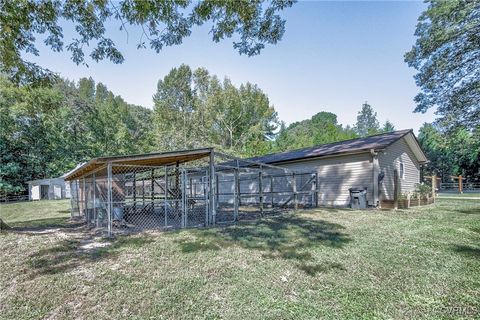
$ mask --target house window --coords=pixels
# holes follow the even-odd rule
[[[400,164],[400,171],[399,169],[400,173],[400,178],[403,179],[405,178],[404,165],[401,161]]]

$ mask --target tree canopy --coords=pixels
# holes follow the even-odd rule
[[[35,179],[58,176],[73,168],[79,163],[96,156],[145,152],[153,146],[148,127],[151,111],[145,108],[127,104],[121,97],[116,96],[100,83],[96,85],[92,79],[81,79],[77,84],[66,80],[59,81],[52,87],[43,87],[17,86],[4,77],[0,77],[0,193],[21,192],[26,181]]]
[[[357,121],[355,125],[355,130],[360,137],[363,137],[375,134],[380,132],[380,127],[379,122],[377,118],[377,114],[369,104],[366,101],[362,106],[361,110],[358,113],[357,117]]]
[[[418,72],[415,76],[415,80],[421,91],[415,98],[416,105],[415,112],[425,112],[431,108],[436,108],[436,113],[440,116],[440,120],[450,127],[461,125],[468,128],[472,128],[480,123],[480,1],[459,0],[445,1],[428,0],[429,7],[419,17],[415,35],[417,39],[415,44],[410,51],[405,54],[405,60],[409,66],[415,68]]]
[[[109,20],[117,21],[119,29],[128,33],[128,27],[139,27],[143,31],[137,42],[137,48],[149,47],[157,52],[168,46],[178,45],[191,34],[193,28],[211,22],[212,41],[218,42],[227,38],[234,38],[233,47],[241,54],[252,56],[260,53],[266,44],[275,44],[282,39],[285,29],[285,21],[278,13],[294,4],[294,0],[274,0],[267,3],[257,0],[252,1],[208,0],[193,2],[189,0],[122,0],[118,1],[96,0],[52,0],[46,1],[25,0],[21,1],[0,1],[0,71],[6,74],[16,83],[35,83],[41,80],[48,80],[55,75],[51,71],[24,59],[23,54],[40,55],[36,43],[37,37],[41,36],[45,45],[56,53],[65,49],[71,53],[71,59],[77,64],[86,64],[86,54],[95,62],[106,59],[116,63],[123,63],[124,57],[108,34],[106,23]],[[62,25],[73,25],[75,34],[71,41],[65,42]]]
[[[435,174],[441,177],[443,181],[450,181],[450,175],[462,175],[472,182],[480,180],[480,130],[475,130],[472,132],[462,127],[453,130],[447,130],[438,124],[433,124],[425,123],[420,129],[418,138],[423,150],[425,151],[430,162],[425,169],[426,173]]]
[[[235,87],[227,77],[222,82],[215,76],[211,76],[206,69],[200,68],[193,71],[186,64],[173,69],[163,79],[158,82],[157,91],[154,97],[154,119],[156,143],[163,150],[169,150],[190,148],[206,146],[213,146],[238,155],[255,155],[262,152],[262,145],[266,146],[273,137],[278,123],[277,115],[267,96],[255,85],[248,83]]]

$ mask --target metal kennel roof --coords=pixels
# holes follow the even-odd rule
[[[111,156],[94,158],[68,173],[64,178],[67,181],[74,180],[98,170],[105,166],[110,162],[113,164],[150,166],[159,166],[172,165],[178,163],[183,163],[207,157],[213,152],[214,148],[204,148],[200,149],[195,149],[166,152],[161,152],[142,154],[119,156]]]

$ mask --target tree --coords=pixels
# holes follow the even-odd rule
[[[168,150],[183,149],[198,147],[199,141],[195,138],[199,130],[204,129],[197,126],[195,96],[192,69],[186,65],[181,65],[180,67],[172,69],[163,79],[158,81],[157,90],[153,98],[154,102],[154,118],[156,129],[157,142],[160,148]]]
[[[58,176],[73,168],[79,163],[101,155],[137,153],[151,150],[153,145],[150,133],[151,111],[141,107],[129,105],[120,97],[114,95],[101,83],[96,85],[92,79],[81,79],[77,84],[64,80],[59,81],[50,87],[17,86],[4,77],[0,77],[0,194],[9,194],[25,191],[25,181]]]
[[[213,117],[211,119],[214,143],[221,148],[235,154],[240,155],[250,156],[262,154],[269,149],[269,143],[273,138],[278,125],[277,111],[271,106],[268,98],[259,87],[250,83],[243,84],[238,88],[232,85],[230,79],[225,78],[221,86],[213,85],[212,93],[210,97],[207,101],[207,107]]]
[[[155,104],[153,113],[156,142],[160,150],[169,150],[211,146],[239,155],[250,155],[265,149],[268,140],[273,138],[277,123],[277,115],[273,107],[269,103],[268,97],[255,85],[248,83],[236,88],[227,77],[221,83],[216,76],[211,76],[206,69],[200,68],[193,71],[186,64],[172,70],[163,79],[158,82],[157,91],[153,98]]]
[[[480,123],[480,2],[464,0],[448,1],[436,1],[428,0],[429,6],[420,16],[415,33],[417,39],[415,44],[410,51],[405,54],[405,60],[409,66],[415,68],[418,72],[415,76],[416,83],[421,88],[421,92],[415,97],[416,106],[415,111],[424,113],[431,108],[436,108],[436,112],[448,127],[454,127],[460,124],[471,129]]]
[[[437,123],[431,124],[425,123],[420,129],[418,138],[423,150],[426,152],[429,162],[425,169],[425,173],[438,175],[445,181],[449,181],[451,175],[462,175],[471,181],[480,180],[480,150],[479,127],[472,132],[462,127],[453,129],[442,127],[442,123]]]
[[[369,104],[366,102],[362,105],[362,109],[358,112],[356,125],[355,126],[355,130],[360,137],[365,137],[371,135],[376,134],[380,132],[380,128],[379,123],[377,119],[377,114]]]
[[[319,112],[309,119],[293,123],[287,127],[282,121],[282,123],[275,142],[275,151],[282,151],[296,149],[316,145],[340,141],[355,138],[356,134],[349,126],[343,128],[341,124],[338,124],[336,115],[329,112]]]
[[[388,120],[386,120],[386,121],[383,125],[381,129],[381,132],[385,132],[386,133],[395,131],[395,126]]]
[[[285,20],[280,17],[279,12],[293,5],[294,0],[274,0],[266,4],[259,1],[227,1],[207,0],[199,2],[188,0],[176,0],[144,1],[132,0],[110,1],[69,0],[63,1],[46,1],[27,0],[23,1],[0,1],[0,72],[6,73],[14,82],[36,82],[42,80],[49,80],[54,76],[52,72],[24,59],[22,55],[26,53],[40,55],[36,46],[37,36],[43,36],[43,43],[53,51],[58,52],[64,50],[70,51],[72,60],[77,64],[86,64],[85,54],[95,61],[107,59],[115,63],[122,63],[125,59],[112,40],[107,35],[106,21],[111,20],[118,22],[120,30],[125,30],[128,37],[127,27],[137,27],[143,31],[137,42],[137,48],[144,48],[148,46],[157,52],[168,46],[178,45],[192,33],[192,28],[211,22],[212,40],[216,42],[236,36],[233,46],[241,54],[252,56],[260,53],[266,44],[275,44],[282,39],[285,29]],[[71,42],[65,43],[60,20],[74,25],[76,33]],[[84,52],[91,45],[91,52]]]

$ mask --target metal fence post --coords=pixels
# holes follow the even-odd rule
[[[78,217],[80,217],[80,180],[76,179],[78,180],[75,180],[76,186],[76,199],[77,209]]]
[[[209,199],[207,189],[207,184],[206,179],[207,175],[207,171],[205,171],[205,179],[200,180],[202,181],[203,192],[205,204],[205,226],[208,226],[209,218]]]
[[[181,225],[183,229],[184,228],[186,227],[187,219],[186,215],[187,211],[186,204],[186,174],[185,169],[182,168],[181,171],[181,185],[182,201],[181,205],[182,213],[182,221]]]
[[[83,212],[85,219],[87,223],[87,227],[89,225],[88,214],[87,205],[86,188],[85,177],[82,179],[83,183],[82,189],[83,205]]]
[[[215,170],[215,159],[213,149],[210,153],[209,164],[210,170],[209,175],[210,173],[209,185],[210,207],[211,215],[210,220],[211,218],[211,224],[215,225],[216,221],[216,200],[215,198],[216,192],[215,188],[216,184],[215,177],[216,179]]]
[[[234,221],[237,221],[238,216],[239,204],[239,199],[238,180],[238,170],[236,167],[234,170]]]
[[[112,201],[113,203],[112,192],[112,163],[108,161],[107,170],[107,198],[108,206],[107,204],[108,232],[108,237],[112,237],[112,232],[113,210],[113,206]]]
[[[98,227],[98,220],[96,208],[97,207],[96,202],[96,175],[94,171],[92,178],[93,196],[93,215],[94,219],[96,222],[96,227]]]
[[[167,166],[165,166],[165,179],[164,198],[164,219],[165,227],[167,227],[168,223],[168,183],[168,177]]]
[[[238,195],[237,193],[238,201],[238,207],[242,206],[241,205],[241,195],[240,178],[240,171],[239,160],[236,160],[237,179],[237,183]]]

